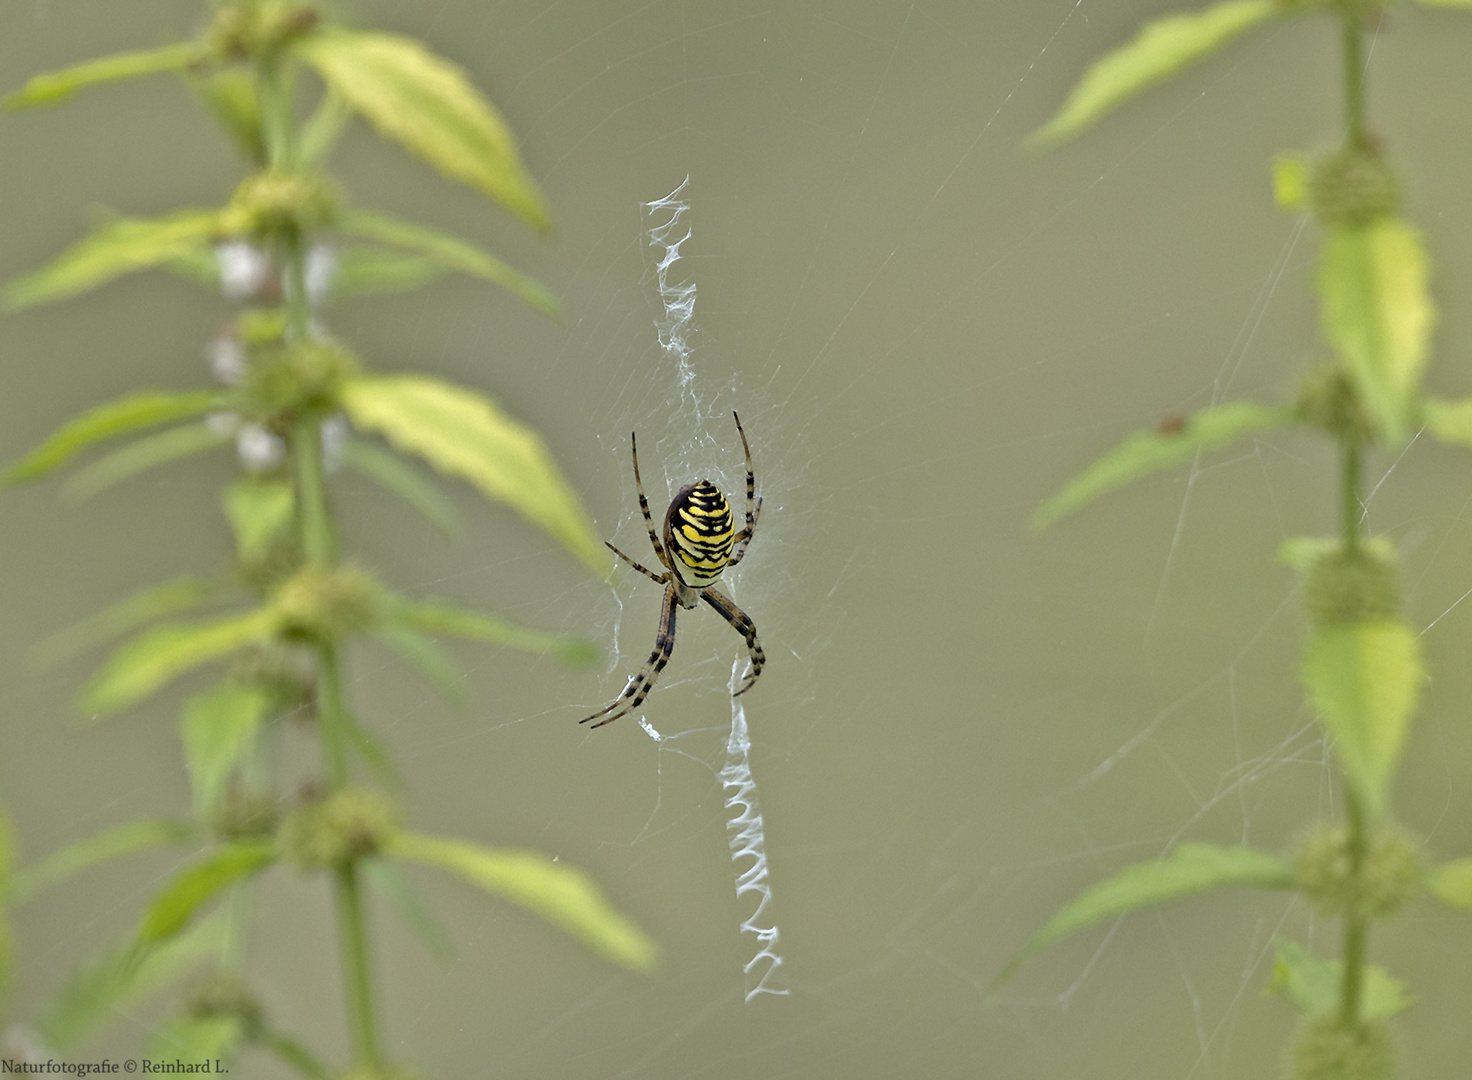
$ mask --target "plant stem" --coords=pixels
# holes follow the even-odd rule
[[[1356,1026],[1359,1022],[1364,976],[1364,967],[1369,923],[1352,898],[1350,909],[1345,913],[1340,1012],[1341,1023],[1347,1027]],[[1347,785],[1345,791],[1351,879],[1358,885],[1362,874],[1366,845],[1364,814],[1357,794]]]
[[[336,870],[335,889],[342,955],[344,987],[348,998],[349,1023],[355,1064],[376,1066],[379,1062],[371,977],[358,874],[357,863],[353,862]]]
[[[1346,548],[1353,551],[1359,543],[1360,524],[1363,509],[1358,493],[1360,484],[1361,466],[1361,445],[1352,438],[1345,438],[1342,443],[1341,497],[1342,531]]]
[[[1365,70],[1361,18],[1356,0],[1342,0],[1342,36],[1344,92],[1347,129],[1345,142],[1349,145],[1361,145],[1365,140],[1365,123],[1364,88]]]

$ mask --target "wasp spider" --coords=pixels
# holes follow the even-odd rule
[[[725,569],[737,565],[747,551],[762,504],[754,496],[754,481],[749,446],[737,413],[733,413],[746,456],[746,504],[745,527],[736,533],[731,507],[722,492],[706,479],[684,486],[675,496],[664,518],[663,540],[657,535],[640,478],[635,435],[631,436],[634,475],[640,508],[656,555],[665,571],[656,574],[608,543],[608,548],[639,572],[665,587],[655,647],[641,670],[629,682],[623,693],[605,708],[580,722],[601,727],[640,707],[670,658],[675,642],[676,608],[693,609],[702,599],[744,637],[750,654],[750,665],[737,696],[752,687],[766,662],[751,618],[715,586]]]

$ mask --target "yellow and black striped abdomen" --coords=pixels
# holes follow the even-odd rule
[[[725,496],[709,481],[703,480],[680,489],[672,502],[665,520],[664,543],[672,558],[674,568],[685,585],[695,588],[705,588],[719,579],[732,554],[735,533],[733,515]]]

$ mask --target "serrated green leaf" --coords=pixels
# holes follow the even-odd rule
[[[1098,59],[1075,86],[1057,115],[1028,138],[1028,145],[1038,147],[1057,145],[1086,128],[1119,105],[1148,88],[1166,80],[1282,11],[1276,0],[1226,0],[1198,11],[1172,14],[1147,23],[1133,40]]]
[[[215,1063],[219,1062],[221,1073],[230,1071],[229,1066],[244,1041],[246,1032],[243,1020],[234,1014],[195,1017],[174,1017],[164,1021],[151,1035],[147,1044],[147,1057],[155,1062],[163,1062],[208,1063],[210,1071],[215,1071]]]
[[[1178,426],[1136,432],[1091,465],[1039,508],[1030,521],[1032,529],[1039,530],[1105,493],[1113,491],[1150,472],[1190,460],[1200,453],[1221,448],[1252,432],[1288,427],[1295,422],[1292,407],[1280,406],[1271,407],[1240,401],[1195,411]]]
[[[219,957],[227,937],[228,923],[219,913],[199,920],[180,934],[150,947],[133,944],[112,950],[95,963],[73,972],[39,1029],[47,1046],[65,1053],[81,1041],[99,1021],[128,1013],[147,997],[180,978],[206,960]]]
[[[148,819],[117,826],[63,847],[35,865],[22,868],[15,876],[15,895],[17,902],[23,902],[39,892],[88,868],[111,859],[142,851],[189,842],[195,838],[195,829],[190,823],[163,819]]]
[[[1431,893],[1447,905],[1472,912],[1472,859],[1464,857],[1436,865],[1429,870],[1426,876],[1426,886]]]
[[[81,696],[80,708],[95,719],[108,715],[141,701],[178,676],[201,665],[217,660],[248,646],[268,641],[278,628],[279,616],[268,608],[185,624],[169,624],[155,627],[131,639],[116,650],[93,677]]]
[[[382,32],[358,32],[326,27],[296,44],[298,53],[315,68],[334,93],[384,135],[395,140],[445,174],[483,192],[540,230],[551,224],[543,198],[522,166],[516,143],[506,123],[457,65],[439,56],[414,39]]]
[[[1025,961],[1049,945],[1073,933],[1126,913],[1225,886],[1242,885],[1265,889],[1289,888],[1293,883],[1293,868],[1280,858],[1245,848],[1192,843],[1179,845],[1167,858],[1133,864],[1111,877],[1090,886],[1056,912],[1012,958],[992,983],[994,989],[1009,980]]]
[[[388,898],[408,927],[441,965],[448,965],[455,953],[453,941],[438,920],[422,901],[400,869],[392,863],[381,859],[369,859],[361,863],[366,879]]]
[[[342,463],[405,500],[448,538],[452,539],[459,533],[459,516],[451,502],[425,477],[399,457],[363,440],[350,438],[342,445]]]
[[[74,455],[98,442],[159,425],[204,414],[220,407],[221,395],[214,390],[181,392],[144,390],[92,408],[60,427],[40,445],[4,473],[4,482],[13,483],[40,478],[70,460]]]
[[[398,599],[389,608],[388,617],[393,623],[432,635],[454,637],[541,653],[555,654],[563,663],[574,666],[590,663],[597,656],[594,647],[584,639],[524,627],[500,616],[461,609],[439,602],[416,602]]]
[[[78,90],[88,86],[162,72],[183,70],[206,59],[208,53],[200,43],[187,42],[168,45],[154,49],[122,53],[90,61],[64,69],[34,76],[18,91],[6,96],[3,103],[9,110],[63,101]]]
[[[277,852],[273,840],[258,841],[238,841],[216,848],[191,866],[175,875],[153,899],[144,916],[138,934],[140,944],[149,945],[174,936],[190,921],[199,909],[232,885],[259,872],[276,860]]]
[[[441,472],[467,480],[492,499],[507,502],[525,518],[544,529],[600,577],[612,569],[605,550],[597,540],[585,510],[560,473],[539,434],[502,412],[491,400],[475,392],[420,375],[355,378],[345,382],[340,393],[344,409],[356,428],[382,435],[399,450],[422,457]]]
[[[1399,219],[1385,217],[1365,225],[1333,227],[1324,241],[1318,275],[1323,331],[1327,340],[1342,356],[1381,438],[1393,448],[1405,442],[1428,354],[1430,336],[1437,315],[1428,290],[1428,266],[1419,231]]]
[[[58,300],[83,292],[131,272],[156,267],[177,258],[185,257],[201,243],[214,239],[221,229],[220,211],[190,209],[155,219],[120,218],[106,223],[42,268],[13,280],[4,287],[4,303],[13,309]]]
[[[560,306],[555,296],[537,281],[521,273],[482,249],[452,235],[376,212],[351,210],[343,212],[335,227],[347,235],[389,244],[430,257],[448,268],[493,282],[508,290],[534,308],[553,318],[561,317]]]
[[[1310,1016],[1331,1013],[1340,1006],[1343,961],[1331,961],[1316,956],[1303,946],[1285,938],[1275,942],[1276,956],[1273,975],[1266,989],[1270,992],[1280,993],[1301,1011]],[[1392,976],[1380,965],[1365,965],[1360,1014],[1366,1020],[1388,1020],[1413,1004],[1415,999],[1403,981]]]
[[[292,483],[287,479],[244,476],[227,485],[223,497],[223,508],[236,539],[238,557],[245,564],[256,564],[265,557],[275,542],[288,531],[294,519],[295,499]]]
[[[64,483],[62,490],[63,497],[75,500],[85,499],[117,483],[152,469],[233,443],[235,437],[232,432],[206,421],[173,429],[137,440],[103,456],[77,472]]]
[[[1389,787],[1425,677],[1419,640],[1408,626],[1394,619],[1316,627],[1304,648],[1303,679],[1349,778],[1376,814],[1383,810]]]
[[[41,642],[32,653],[31,660],[38,665],[48,665],[105,642],[157,618],[194,609],[220,596],[223,591],[218,581],[192,576],[184,576],[142,590]]]
[[[1426,430],[1441,443],[1472,449],[1472,397],[1453,401],[1434,398],[1425,398],[1422,403],[1422,417]]]
[[[1275,201],[1280,208],[1293,211],[1307,210],[1309,206],[1309,187],[1313,166],[1310,158],[1300,153],[1286,153],[1275,156],[1272,162],[1272,176]]]
[[[181,717],[181,734],[198,817],[208,818],[226,789],[229,779],[253,754],[260,729],[267,718],[271,703],[270,693],[259,685],[227,683],[193,697],[185,704]]]
[[[610,906],[595,882],[580,869],[556,861],[539,852],[491,847],[467,841],[398,833],[386,846],[385,853],[392,857],[432,865],[451,872],[491,894],[520,905],[568,933],[610,961],[638,971],[650,971],[657,961],[658,948],[635,924]]]
[[[451,704],[461,706],[465,703],[464,675],[452,657],[432,639],[400,624],[385,622],[377,628],[375,636],[416,670],[426,682]]]

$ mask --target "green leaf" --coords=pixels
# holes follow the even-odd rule
[[[331,281],[331,292],[335,298],[414,290],[448,274],[451,269],[440,260],[429,256],[355,245],[334,250],[335,266]]]
[[[1428,266],[1419,231],[1399,219],[1384,217],[1362,226],[1336,225],[1325,239],[1318,276],[1323,331],[1327,340],[1341,354],[1381,438],[1393,448],[1405,441],[1428,353],[1430,335],[1437,316],[1428,291]]]
[[[448,538],[454,538],[459,532],[459,516],[452,503],[425,477],[399,457],[363,440],[348,438],[342,445],[342,462],[407,502]]]
[[[260,168],[267,164],[267,153],[261,119],[257,79],[254,69],[246,66],[229,66],[216,69],[202,77],[188,79],[191,86],[209,108],[216,121],[231,139],[244,159]]]
[[[192,42],[167,45],[159,48],[118,54],[90,61],[61,70],[33,76],[22,89],[4,97],[4,106],[13,109],[59,102],[69,97],[76,91],[91,85],[169,71],[179,71],[207,59],[207,52],[201,44]]]
[[[610,906],[595,882],[581,870],[532,851],[495,848],[465,841],[399,833],[387,844],[386,855],[427,864],[450,871],[487,892],[520,905],[562,929],[610,961],[637,971],[651,971],[657,960],[657,947],[638,927]]]
[[[1025,961],[1049,945],[1080,930],[1128,912],[1228,885],[1245,885],[1266,889],[1290,888],[1293,883],[1293,867],[1277,857],[1241,847],[1224,848],[1206,844],[1189,843],[1180,845],[1167,858],[1129,865],[1115,875],[1089,887],[1055,913],[1010,960],[991,985],[994,989],[1009,980]]]
[[[376,212],[355,210],[343,212],[335,227],[344,234],[397,246],[431,258],[448,268],[490,281],[503,287],[536,309],[554,318],[560,317],[560,306],[555,296],[544,286],[481,249],[452,235]]]
[[[242,476],[227,487],[223,497],[223,508],[236,538],[238,558],[247,565],[259,563],[268,553],[277,539],[286,533],[293,521],[295,505],[293,486],[287,479]]]
[[[376,637],[418,671],[422,678],[452,705],[461,706],[465,703],[464,675],[452,657],[432,639],[402,625],[386,622],[376,630]]]
[[[161,625],[132,638],[113,653],[86,686],[79,704],[85,713],[101,718],[141,701],[178,676],[201,665],[222,658],[245,647],[267,641],[278,628],[279,616],[268,608],[191,623]]]
[[[537,228],[546,230],[550,222],[543,198],[523,168],[513,136],[503,119],[458,66],[426,49],[419,41],[393,34],[325,28],[296,44],[298,53],[315,68],[334,93],[387,137],[394,139],[448,176],[476,188]]]
[[[46,1044],[61,1053],[73,1048],[100,1021],[130,1014],[143,1000],[205,961],[219,958],[228,935],[228,921],[218,914],[200,920],[180,934],[150,947],[133,944],[111,951],[95,963],[72,973],[50,1012],[39,1025]]]
[[[1295,420],[1293,409],[1287,406],[1268,407],[1240,401],[1200,410],[1190,415],[1178,428],[1138,431],[1096,461],[1040,507],[1031,520],[1031,527],[1037,531],[1088,503],[1100,495],[1122,487],[1145,474],[1193,459],[1197,454],[1223,447],[1252,432],[1291,426]]]
[[[1073,89],[1057,115],[1028,138],[1028,145],[1038,147],[1052,146],[1067,140],[1143,90],[1166,80],[1220,48],[1248,30],[1279,14],[1283,8],[1274,0],[1226,0],[1198,11],[1172,14],[1147,23],[1134,39],[1097,60]]]
[[[1340,1006],[1343,961],[1331,961],[1316,956],[1303,946],[1281,938],[1276,944],[1276,956],[1273,975],[1266,989],[1270,992],[1280,993],[1302,1012],[1309,1016],[1331,1013]],[[1392,976],[1380,965],[1365,965],[1360,1014],[1366,1020],[1387,1020],[1410,1006],[1415,1000],[1404,982]]]
[[[1395,619],[1315,627],[1304,650],[1303,679],[1336,748],[1347,775],[1375,813],[1381,812],[1425,676],[1418,637],[1407,625]]]
[[[58,300],[91,289],[128,273],[157,266],[190,254],[201,242],[214,239],[221,229],[220,211],[190,209],[155,219],[120,218],[106,223],[41,269],[12,280],[3,291],[4,302],[13,309]]]
[[[409,928],[438,962],[446,966],[453,960],[455,953],[454,944],[448,933],[423,902],[397,866],[383,859],[367,859],[361,864],[366,878],[389,899]]]
[[[237,1015],[208,1015],[197,1017],[176,1017],[168,1019],[154,1031],[147,1043],[147,1057],[155,1062],[183,1061],[187,1064],[206,1062],[212,1072],[218,1060],[222,1072],[228,1072],[231,1061],[243,1044],[246,1033],[243,1020]]]
[[[1426,884],[1429,891],[1447,905],[1472,912],[1472,858],[1465,857],[1439,864],[1429,870],[1426,877]]]
[[[194,864],[174,876],[152,900],[140,926],[138,939],[141,944],[148,945],[172,937],[185,927],[200,908],[215,898],[219,893],[240,881],[257,873],[275,861],[277,854],[274,841],[239,841],[216,848]]]
[[[351,117],[351,112],[336,94],[329,92],[323,96],[318,106],[303,125],[298,138],[296,147],[297,167],[303,170],[313,170],[321,167]]]
[[[1286,153],[1275,156],[1272,162],[1272,177],[1275,201],[1280,208],[1293,211],[1301,211],[1309,208],[1309,193],[1313,164],[1309,157],[1300,153]]]
[[[156,618],[193,609],[219,597],[223,591],[218,581],[192,576],[184,576],[142,590],[41,642],[32,653],[32,662],[44,666],[66,658],[132,630]]]
[[[1472,449],[1472,398],[1449,401],[1443,399],[1427,398],[1422,401],[1422,418],[1426,428],[1434,438],[1445,444]]]
[[[400,451],[419,455],[443,473],[467,480],[492,499],[504,500],[530,521],[544,529],[600,577],[609,574],[610,563],[577,496],[562,477],[539,434],[503,413],[491,400],[475,392],[420,375],[355,378],[345,382],[340,392],[344,409],[357,428],[381,434]]]
[[[39,892],[88,868],[111,859],[147,850],[189,842],[196,837],[191,823],[162,819],[147,819],[117,826],[63,847],[35,865],[23,868],[15,877],[15,894],[17,901],[23,902]]]
[[[208,819],[225,789],[231,776],[254,752],[257,736],[271,707],[271,695],[260,685],[227,683],[193,697],[185,704],[181,717],[181,733],[197,814]]]
[[[76,473],[65,482],[61,491],[65,497],[76,500],[87,498],[119,482],[154,468],[193,456],[232,443],[235,437],[233,433],[206,421],[173,429],[137,440],[105,455]]]
[[[13,483],[40,478],[70,460],[74,455],[98,442],[128,433],[203,414],[221,407],[221,395],[214,390],[181,392],[145,390],[95,407],[66,423],[4,474],[5,483]]]
[[[468,611],[438,602],[416,602],[398,599],[389,607],[388,618],[396,624],[437,636],[446,636],[505,646],[533,652],[554,654],[564,663],[573,666],[589,663],[597,656],[594,647],[584,639],[526,628],[496,615]]]

